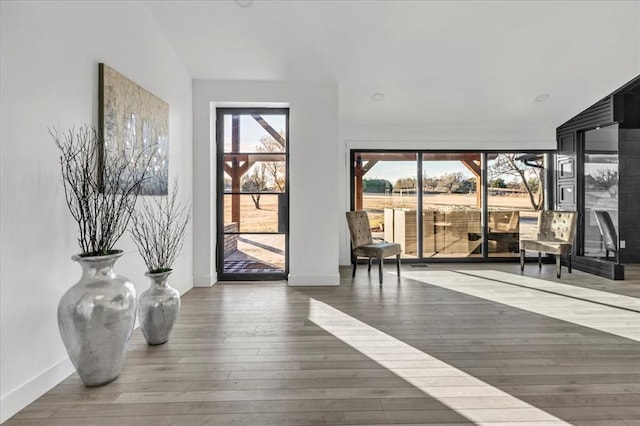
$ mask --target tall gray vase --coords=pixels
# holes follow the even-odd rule
[[[114,264],[124,253],[119,252],[111,255],[82,257],[76,254],[71,258],[82,266],[82,275],[80,281],[71,287],[62,297],[58,305],[58,324],[62,339],[68,354],[80,377],[86,386],[100,386],[115,380],[120,374],[128,347],[128,343],[134,328],[136,316],[136,291],[132,283],[126,278],[115,273],[113,269]]]
[[[181,302],[179,292],[175,289],[168,285],[167,281],[171,271],[157,273],[148,273],[144,274],[151,279],[151,286],[141,294],[138,306],[138,311],[141,330],[146,340],[149,345],[159,345],[168,341],[171,332],[179,313]]]

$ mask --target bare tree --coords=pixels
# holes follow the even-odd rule
[[[178,180],[176,179],[170,196],[153,197],[151,202],[141,197],[140,208],[135,210],[132,216],[130,234],[150,273],[165,272],[170,271],[175,260],[180,254],[184,245],[187,224],[190,218],[191,205],[187,202],[183,203],[178,200]]]
[[[251,197],[256,209],[261,209],[260,204],[260,199],[261,195],[260,192],[267,190],[266,168],[264,162],[253,166],[250,173],[249,173],[242,178],[241,184],[244,191],[252,192]]]
[[[499,154],[489,168],[489,180],[495,180],[500,177],[509,176],[516,178],[527,193],[532,207],[536,210],[543,209],[543,168],[529,166],[522,162],[515,159],[522,154],[514,153],[507,154]],[[538,182],[537,186],[534,182]]]
[[[77,224],[79,233],[78,242],[82,256],[100,256],[118,252],[112,248],[126,230],[143,183],[147,164],[144,164],[145,150],[129,160],[117,155],[106,155],[102,138],[93,127],[86,125],[76,130],[75,128],[62,133],[54,129],[49,129],[50,134],[60,151],[60,163],[67,206]]]
[[[265,171],[269,179],[274,185],[277,190],[284,193],[285,187],[285,180],[286,178],[285,161],[269,161],[264,163]],[[284,155],[284,147],[271,136],[263,136],[260,140],[261,145],[256,148],[257,152],[275,153],[282,152]],[[280,131],[280,135],[284,137],[284,132]]]

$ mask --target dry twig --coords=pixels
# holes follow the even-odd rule
[[[144,177],[145,164],[141,166],[142,153],[131,161],[125,161],[118,155],[102,155],[103,143],[95,128],[86,125],[78,129],[71,129],[61,134],[56,130],[49,129],[50,134],[60,151],[60,162],[66,201],[69,209],[78,226],[79,234],[78,241],[82,256],[96,256],[114,253],[113,247],[126,230],[138,197]],[[102,173],[99,172],[99,163],[102,163]]]
[[[178,183],[176,179],[170,196],[154,197],[151,202],[142,197],[139,208],[135,210],[132,216],[130,234],[150,273],[169,271],[183,249],[187,225],[190,218],[191,203],[181,203],[178,199]]]

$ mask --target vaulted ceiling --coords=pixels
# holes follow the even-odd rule
[[[159,0],[144,2],[194,79],[336,81],[339,89],[339,115],[341,123],[358,125],[383,124],[446,127],[555,127],[640,74],[640,1],[472,1],[296,0],[285,1],[261,0],[174,1]],[[373,101],[374,93],[384,93],[384,101]],[[549,95],[545,102],[535,101],[539,95]]]

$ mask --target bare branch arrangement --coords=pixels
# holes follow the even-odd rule
[[[141,199],[139,208],[134,211],[131,223],[130,234],[150,273],[165,272],[170,271],[174,262],[183,249],[187,225],[190,218],[191,204],[186,202],[182,203],[178,198],[178,183],[177,178],[174,182],[172,193],[168,196],[154,197],[151,202],[144,198]]]
[[[78,226],[79,234],[78,242],[81,250],[81,256],[100,256],[118,252],[112,248],[126,230],[135,207],[138,195],[145,177],[138,163],[142,159],[142,155],[128,161],[117,155],[101,155],[104,147],[102,139],[94,127],[85,125],[77,129],[73,128],[63,133],[49,129],[50,134],[60,151],[60,162],[66,201],[69,209]]]

